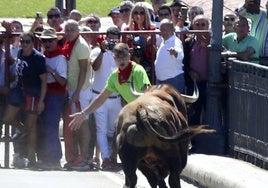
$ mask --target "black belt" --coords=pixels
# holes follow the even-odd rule
[[[107,98],[111,99],[115,99],[120,97],[120,95],[116,95],[118,96],[110,96]],[[96,94],[100,94],[100,92],[93,89],[92,88],[92,92]]]

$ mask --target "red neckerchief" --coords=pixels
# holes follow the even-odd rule
[[[61,26],[55,31],[57,32],[61,32],[63,29]]]
[[[62,49],[63,53],[65,56],[67,60],[69,60],[71,55],[71,53],[75,43],[79,36],[77,38],[72,41],[68,41],[66,40],[64,45]]]
[[[127,67],[123,70],[118,69],[118,80],[120,84],[122,84],[126,82],[127,82],[128,79],[131,73],[132,67],[132,63],[130,60],[129,63]]]
[[[44,55],[48,58],[50,58],[60,55],[64,54],[63,53],[61,49],[61,48],[58,47],[57,49],[51,52],[45,51],[44,50]]]

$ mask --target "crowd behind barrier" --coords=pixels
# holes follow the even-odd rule
[[[234,59],[229,60],[225,59],[229,67],[227,73],[227,79],[226,81],[228,86],[226,90],[227,94],[227,102],[226,116],[227,121],[224,125],[228,131],[227,141],[228,143],[229,153],[232,157],[244,160],[268,170],[268,160],[267,158],[268,154],[267,125],[266,127],[267,118],[266,114],[267,102],[268,70],[266,66],[245,62]],[[3,139],[0,141],[5,143],[5,154],[4,161],[5,159],[4,167],[9,168],[9,143],[11,142],[9,130],[9,125],[4,126],[5,131]],[[153,44],[156,44],[157,36],[160,33],[157,31],[122,31],[122,40],[124,43],[129,35],[140,34],[145,32],[150,34]],[[192,31],[177,32],[177,34],[183,42],[189,34],[203,35],[205,37],[210,37],[210,33],[207,31]],[[104,32],[81,32],[81,35],[94,35],[105,34]],[[152,45],[152,59],[155,60],[156,49],[156,45]],[[41,47],[41,42],[35,44],[37,49]],[[152,76],[152,83],[154,83],[156,77]],[[5,33],[1,33],[0,36],[5,38]],[[12,33],[12,35],[18,35],[21,33]],[[154,64],[152,63],[152,71],[153,69]],[[62,35],[64,33],[57,33]],[[262,64],[266,64],[264,63],[260,62]]]
[[[121,31],[121,41],[123,42],[127,42],[128,38],[137,35],[147,33],[145,34],[150,34],[152,43],[156,45],[151,45],[151,52],[152,58],[151,69],[151,84],[155,84],[154,62],[154,61],[156,57],[157,44],[156,46],[157,41],[157,37],[159,37],[160,31]],[[2,140],[0,141],[5,143],[5,151],[4,156],[5,154],[4,161],[5,159],[4,165],[7,169],[9,166],[9,162],[10,158],[9,153],[9,143],[11,142],[9,129],[9,125],[5,125],[4,130],[5,128],[4,136]],[[202,31],[193,30],[189,31],[186,31],[176,32],[177,36],[181,39],[182,42],[184,47],[184,42],[187,36],[193,34],[198,35],[202,35],[203,40],[207,40],[210,36],[210,32],[208,31]],[[87,32],[84,31],[79,33],[83,36],[88,35],[95,35],[96,37],[99,35],[104,35],[107,33],[103,32],[95,32],[93,31]],[[40,51],[42,50],[41,41],[36,38],[35,43],[35,48],[39,50]],[[8,39],[5,32],[4,32],[0,34],[0,37],[7,39]],[[10,35],[19,35],[22,34],[18,32],[14,32]],[[65,33],[61,32],[56,33],[59,35],[65,35],[63,34]],[[5,40],[8,44],[9,47],[9,40]],[[40,34],[37,31],[36,36]],[[5,84],[8,85],[8,83]]]

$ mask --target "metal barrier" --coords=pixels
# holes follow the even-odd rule
[[[229,137],[228,135],[230,151],[233,157],[247,161],[257,166],[268,169],[268,128],[267,124],[268,120],[267,112],[268,106],[268,67],[252,63],[237,61],[239,60],[229,60],[230,66],[228,73],[228,110]]]

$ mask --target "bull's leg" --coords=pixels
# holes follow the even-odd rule
[[[124,162],[122,161],[123,170],[125,175],[125,182],[126,186],[128,186],[130,188],[135,188],[135,187],[137,183],[136,167],[137,163],[133,161],[126,161],[128,162],[124,161]]]
[[[119,156],[122,163],[122,167],[125,175],[125,185],[130,188],[135,188],[135,187],[137,183],[137,177],[136,173],[139,156],[138,156],[140,152],[139,150],[131,145],[124,143],[120,149],[119,150]]]
[[[157,188],[157,177],[153,170],[146,165],[145,160],[144,162],[143,160],[139,162],[139,166],[138,167],[139,169],[147,179],[151,187],[152,188]]]
[[[169,182],[170,188],[181,188],[180,181],[180,174],[178,172],[174,172],[174,171],[170,173],[169,178]]]

